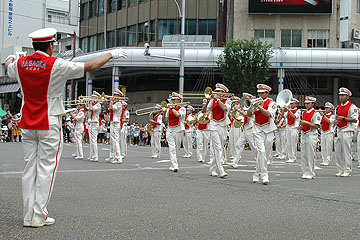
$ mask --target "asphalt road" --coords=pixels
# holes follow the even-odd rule
[[[109,145],[100,145],[100,162],[96,163],[83,160],[74,160],[71,155],[75,149],[74,145],[65,144],[51,201],[48,207],[51,216],[56,219],[56,224],[38,229],[22,227],[21,175],[24,163],[21,143],[0,143],[0,239],[162,239],[360,239],[360,170],[354,169],[351,178],[339,178],[334,176],[336,172],[334,166],[325,167],[316,170],[317,177],[313,180],[301,180],[300,160],[295,164],[290,165],[281,160],[275,160],[273,165],[269,166],[270,174],[270,185],[255,184],[251,182],[255,164],[251,151],[246,151],[240,169],[227,169],[229,176],[225,179],[210,177],[207,164],[198,163],[195,157],[189,159],[179,158],[180,171],[176,173],[168,171],[169,163],[168,149],[164,147],[161,159],[151,160],[149,147],[129,147],[128,157],[123,164],[116,165],[103,162],[108,153]],[[84,151],[87,158],[89,149],[87,144]]]

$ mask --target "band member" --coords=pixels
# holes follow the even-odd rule
[[[352,161],[350,151],[352,139],[358,118],[358,110],[355,105],[348,101],[352,94],[350,90],[343,87],[339,89],[339,99],[341,103],[337,108],[337,117],[336,115],[337,123],[337,128],[338,130],[334,145],[335,145],[336,158],[335,162],[336,162],[337,171],[336,176],[349,177],[351,173],[352,169]]]
[[[187,121],[189,117],[194,118],[193,112],[194,110],[194,108],[190,105],[186,107],[187,116],[186,114],[185,119],[185,132],[184,139],[183,143],[185,152],[184,158],[191,158],[192,156],[192,136],[194,131],[194,127],[187,124]]]
[[[302,115],[302,119],[299,121],[302,126],[301,145],[301,166],[303,174],[302,177],[304,179],[315,179],[315,174],[314,170],[315,168],[315,163],[316,153],[315,155],[318,134],[317,130],[320,126],[321,120],[321,116],[314,108],[316,101],[315,97],[306,96],[304,103],[306,108]]]
[[[183,135],[185,130],[184,122],[186,111],[184,107],[175,105],[173,105],[167,109],[165,116],[165,121],[168,120],[168,126],[166,132],[166,137],[169,147],[170,162],[170,166],[169,170],[176,172],[179,170],[176,153],[180,151],[181,141]],[[180,104],[183,98],[180,94],[173,92],[171,98],[172,104]]]
[[[334,105],[329,102],[325,102],[325,113],[322,111],[318,112],[322,115],[321,128],[321,149],[322,163],[319,164],[322,166],[329,166],[332,158],[333,146],[334,135],[335,129],[335,122],[336,118],[334,114],[332,114],[332,110],[334,110]]]
[[[70,112],[70,114],[75,123],[75,130],[74,132],[76,144],[76,152],[75,159],[78,160],[83,160],[83,150],[82,143],[84,135],[84,130],[85,122],[86,118],[85,105],[83,102],[79,102],[77,106],[77,112],[76,117],[73,112]]]
[[[292,98],[290,102],[290,110],[286,105],[284,108],[283,114],[286,121],[286,136],[287,142],[286,146],[287,150],[286,151],[288,160],[285,162],[290,163],[295,163],[296,161],[297,146],[298,142],[299,134],[299,130],[301,114],[301,110],[297,108],[298,100],[294,98]]]
[[[250,117],[247,116],[247,111],[242,110],[239,106],[239,110],[240,112],[244,117],[244,122],[240,136],[236,143],[236,152],[235,157],[232,162],[228,164],[230,166],[234,168],[238,168],[238,164],[241,159],[242,153],[244,150],[245,144],[248,143],[252,152],[253,152],[255,157],[257,156],[257,151],[255,143],[253,128],[254,122],[254,115]],[[242,96],[248,98],[253,99],[256,97],[248,93],[243,93]]]
[[[199,162],[205,162],[207,151],[207,150],[209,143],[210,133],[208,129],[208,123],[203,123],[197,122],[196,132],[197,150],[197,158]],[[207,101],[206,99],[203,99],[203,105],[205,105]],[[210,118],[208,116],[206,120],[210,120]]]
[[[286,124],[285,119],[283,115],[283,109],[281,110],[279,110],[278,115],[276,118],[275,123],[277,127],[277,130],[275,131],[276,149],[276,154],[277,158],[281,159],[285,159],[286,157]]]
[[[90,126],[89,128],[90,148],[90,157],[87,159],[90,161],[97,162],[98,160],[98,152],[97,141],[100,125],[101,127],[101,121],[99,121],[102,107],[98,100],[101,96],[98,92],[94,91],[93,92],[92,96],[92,101],[90,101],[89,109],[90,113],[89,122]]]
[[[233,116],[232,117],[230,113],[230,117],[231,121],[229,135],[229,144],[230,152],[231,154],[230,159],[234,159],[234,158],[236,154],[236,143],[240,137],[241,129],[241,125],[240,125],[238,120],[234,119]],[[232,108],[234,109],[238,109],[239,107],[240,98],[238,97],[234,97],[234,98],[232,101]]]
[[[256,103],[254,113],[248,111],[247,113],[249,117],[255,115],[254,128],[254,135],[257,151],[257,163],[256,170],[253,177],[253,182],[256,183],[262,179],[262,183],[266,185],[269,183],[269,178],[267,168],[267,163],[270,162],[271,164],[272,152],[272,147],[274,136],[274,132],[276,128],[274,121],[275,114],[277,109],[276,104],[272,99],[268,98],[269,93],[272,89],[270,87],[264,84],[257,84],[257,91],[259,96],[262,100],[262,103]]]
[[[360,114],[359,109],[358,107],[359,116],[358,114],[358,119],[357,134],[357,155],[358,163],[358,167],[360,170]]]
[[[153,130],[151,134],[151,144],[152,154],[151,158],[160,158],[161,154],[161,147],[160,143],[161,139],[163,119],[162,120],[161,107],[159,104],[156,104],[154,108],[155,108],[156,112],[153,119],[150,119],[150,123],[152,124],[152,128]]]
[[[130,115],[128,110],[127,109],[127,103],[124,101],[122,101],[123,108],[121,117],[121,121],[120,125],[121,129],[120,134],[120,148],[122,160],[123,159],[127,157],[127,141],[128,129],[128,125],[130,121]]]
[[[111,143],[110,152],[110,157],[105,160],[109,161],[114,164],[120,164],[122,163],[122,159],[120,151],[120,141],[119,137],[121,128],[121,123],[120,125],[123,108],[121,100],[119,98],[124,96],[122,92],[120,90],[116,89],[114,91],[114,97],[111,97],[110,100],[109,107],[107,107],[106,103],[105,105],[107,112],[110,112],[110,145]]]
[[[65,113],[61,98],[67,80],[79,78],[83,77],[84,73],[98,69],[112,58],[126,57],[126,54],[120,49],[113,49],[108,54],[85,63],[79,63],[69,62],[55,57],[51,57],[55,48],[54,44],[57,31],[52,28],[45,28],[33,32],[28,36],[31,38],[35,53],[29,56],[21,57],[18,59],[13,55],[8,57],[5,62],[5,70],[10,78],[17,79],[21,87],[23,98],[21,110],[22,116],[19,125],[22,131],[25,165],[24,171],[22,177],[22,192],[24,207],[24,220],[23,225],[26,227],[40,227],[53,224],[55,223],[55,219],[48,216],[47,206],[49,202],[52,192],[59,160],[60,160],[63,146],[61,116]]]
[[[222,162],[224,160],[225,152],[224,148],[227,135],[227,128],[230,123],[230,120],[228,116],[228,112],[231,107],[231,102],[229,99],[225,98],[225,94],[229,91],[227,87],[222,84],[216,83],[216,88],[213,93],[213,98],[208,100],[206,104],[203,106],[202,111],[204,113],[211,110],[211,118],[208,127],[210,132],[210,136],[215,155],[215,159],[211,162],[210,167],[210,175],[215,177],[218,176],[222,178],[228,176],[223,167]]]

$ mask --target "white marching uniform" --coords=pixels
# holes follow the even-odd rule
[[[172,111],[170,114],[171,109],[167,109],[166,114],[166,119],[168,119],[169,123],[166,132],[166,138],[169,146],[170,164],[170,170],[179,169],[178,164],[177,157],[176,153],[180,151],[182,137],[184,133],[185,128],[184,121],[186,113],[186,111],[184,107],[177,107],[175,110],[179,112],[181,118],[177,118],[173,115]]]
[[[154,123],[153,126],[153,131],[151,134],[151,144],[152,156],[155,158],[160,158],[161,154],[161,144],[162,127],[162,115],[159,113],[155,115],[154,120],[157,124]]]
[[[24,207],[24,225],[44,222],[48,216],[47,206],[49,202],[54,185],[57,170],[63,147],[63,141],[61,116],[65,113],[62,101],[63,92],[67,79],[74,79],[83,77],[84,73],[84,63],[76,63],[53,57],[41,51],[36,51],[33,55],[19,58],[8,66],[8,75],[10,78],[17,79],[21,87],[21,91],[23,95],[21,112],[22,117],[19,123],[19,127],[22,131],[25,166],[22,178],[22,192]]]
[[[207,153],[208,146],[210,138],[210,130],[209,132],[207,125],[209,124],[202,124],[198,123],[198,126],[196,132],[197,150],[196,149],[197,154],[197,158],[199,162],[205,162],[206,157]]]
[[[188,116],[192,116],[193,118],[193,114],[192,114],[185,116],[185,132],[183,140],[183,145],[185,152],[185,156],[191,157],[192,155],[192,136],[194,132],[194,128],[193,126],[191,127],[186,124],[186,121]]]
[[[227,99],[220,100],[226,105],[228,111],[223,111],[220,107],[218,103],[215,102],[215,99],[211,99],[207,107],[207,112],[211,110],[211,116],[209,124],[208,123],[208,128],[210,132],[211,143],[214,153],[214,160],[210,162],[210,173],[215,173],[216,169],[220,176],[226,173],[223,167],[222,162],[226,159],[225,154],[225,148],[224,148],[227,136],[227,130],[229,123],[230,125],[230,120],[228,116],[228,113],[231,107],[231,101]]]
[[[128,120],[130,119],[130,115],[128,110],[126,109],[124,110],[123,110],[121,123],[120,138],[120,149],[122,158],[126,158],[127,156],[127,144],[128,126],[128,122],[124,122],[123,120]]]
[[[357,134],[357,154],[358,164],[358,168],[360,168],[360,114],[358,118]]]
[[[231,119],[232,122],[229,133],[229,142],[230,154],[231,154],[230,158],[235,158],[236,154],[236,144],[239,139],[241,135],[241,127],[238,127],[238,128],[234,126],[234,121],[238,121],[234,119]]]
[[[284,117],[286,121],[286,129],[287,147],[287,152],[286,150],[288,162],[292,162],[295,163],[297,158],[296,157],[298,140],[299,138],[299,130],[301,114],[301,110],[296,108],[294,109],[290,109],[295,116],[295,118],[293,118],[287,111],[284,115]]]
[[[90,151],[90,155],[89,159],[92,160],[98,160],[98,151],[97,140],[100,126],[99,125],[99,115],[101,111],[101,104],[99,103],[97,103],[93,105],[93,111],[90,112],[90,116],[88,121],[90,125],[89,127],[89,131]]]
[[[121,125],[120,120],[121,122],[122,111],[123,107],[121,101],[115,101],[112,106],[112,110],[110,110],[110,142],[111,146],[110,151],[110,161],[112,161],[112,163],[122,163],[122,160],[120,148],[120,133]]]
[[[346,173],[350,174],[352,170],[351,147],[352,138],[358,122],[353,123],[340,120],[338,120],[337,127],[337,136],[334,143],[335,147],[335,154],[336,158],[335,162],[338,173]],[[358,111],[357,106],[349,102],[346,103],[339,105],[337,109],[337,115],[340,116],[353,118],[358,120]]]
[[[333,143],[334,139],[335,125],[335,121],[336,119],[334,114],[330,113],[329,114],[325,114],[325,116],[329,119],[330,123],[327,123],[323,116],[322,118],[321,135],[321,149],[322,163],[326,164],[330,164],[330,162],[332,159]]]
[[[81,109],[77,114],[75,117],[76,121],[74,135],[75,135],[76,145],[76,156],[80,158],[83,158],[83,150],[82,143],[84,135],[84,123],[86,116],[85,110]]]
[[[315,167],[316,151],[316,147],[318,135],[318,130],[312,128],[305,124],[304,123],[302,127],[301,144],[301,166],[303,174],[304,175],[312,177],[315,177],[315,173],[314,171]],[[321,118],[320,113],[316,112],[314,108],[304,111],[302,115],[302,119],[312,123],[320,126],[321,122]]]
[[[286,126],[284,118],[283,117],[277,125],[277,130],[275,131],[276,147],[276,153],[278,154],[278,158],[283,159],[287,158],[286,157],[286,135]]]
[[[271,116],[268,118],[264,115],[259,110],[255,112],[254,131],[254,135],[256,147],[258,151],[257,154],[257,163],[256,170],[254,174],[253,179],[259,180],[259,178],[264,179],[268,179],[267,163],[270,162],[272,155],[272,147],[274,136],[274,132],[276,128],[274,121],[275,114],[277,109],[276,104],[272,99],[266,98],[263,105],[266,110],[269,111]]]

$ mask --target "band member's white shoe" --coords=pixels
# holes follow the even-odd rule
[[[330,164],[331,163],[326,163],[322,162],[321,164],[320,162],[320,166],[329,166]]]
[[[24,227],[31,227],[32,226],[32,222],[30,221],[24,221],[23,224]]]
[[[179,169],[178,168],[170,167],[169,170],[175,172],[177,172]]]
[[[360,165],[359,165],[356,167],[360,169]]]
[[[50,217],[47,217],[47,219],[41,222],[32,222],[31,227],[40,227],[44,226],[53,225],[55,223],[55,219]]]
[[[287,160],[286,163],[295,163],[297,161],[295,160]]]
[[[98,162],[98,160],[99,159],[95,158],[90,161],[94,162]]]
[[[106,162],[110,162],[114,160],[113,158],[106,158],[105,160]]]
[[[210,174],[210,176],[215,177],[217,177],[219,175],[215,172],[217,171],[211,171]]]
[[[259,176],[253,176],[252,182],[254,183],[258,183],[260,181]]]
[[[83,157],[77,157],[76,155],[75,160],[83,160]]]
[[[151,158],[158,158],[156,157],[158,156],[155,155],[151,156]]]
[[[345,172],[341,174],[341,177],[349,177],[352,175],[348,172]]]
[[[219,175],[220,178],[224,178],[228,176],[229,175],[225,172]]]
[[[230,159],[234,159],[234,157],[232,156],[229,157]]]
[[[228,163],[228,167],[229,166],[236,169],[238,168],[238,164],[236,163],[230,162],[232,163]]]
[[[269,180],[268,176],[267,176],[263,178],[262,183],[265,185],[269,184],[270,181]]]
[[[337,177],[339,177],[344,173],[342,172],[338,172],[334,175]]]
[[[76,154],[72,154],[72,157],[76,157],[77,155]]]

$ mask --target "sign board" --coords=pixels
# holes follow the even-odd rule
[[[249,14],[332,14],[332,10],[333,2],[332,0],[249,0]]]

